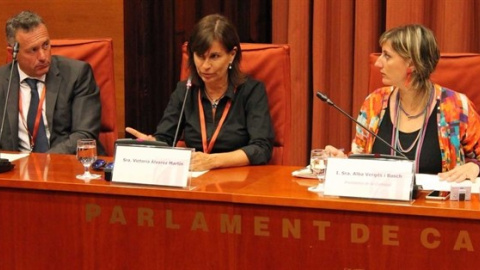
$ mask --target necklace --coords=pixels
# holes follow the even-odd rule
[[[404,153],[409,153],[418,142],[418,144],[415,153],[414,160],[415,172],[419,172],[419,163],[422,145],[425,138],[426,128],[428,124],[428,117],[430,109],[433,104],[435,89],[433,85],[432,86],[428,102],[427,101],[426,109],[423,111],[424,115],[424,122],[415,140],[412,144],[408,149],[403,149],[400,143],[398,125],[399,127],[399,117],[398,117],[400,106],[400,100],[397,92],[396,104],[397,103],[394,119],[395,117],[395,125],[392,130],[392,143],[394,147],[398,149]],[[393,149],[392,152],[393,155]]]
[[[220,97],[216,99],[211,98],[211,97],[205,89],[205,93],[210,101],[211,101],[212,105],[212,109],[216,109],[218,106],[220,100],[225,96],[225,91]]]
[[[423,114],[424,114],[427,108],[428,103],[427,103],[422,111],[415,115],[411,115],[405,111],[401,104],[401,102],[399,102],[399,109],[406,115],[408,119],[415,119],[419,117]]]
[[[422,129],[420,129],[415,139],[411,145],[406,149],[404,149],[402,145],[400,140],[398,138],[397,142],[398,150],[402,152],[403,153],[409,153],[413,148],[416,144],[423,130],[423,126],[422,124]],[[396,132],[396,136],[398,136],[399,138],[398,130],[397,128]]]

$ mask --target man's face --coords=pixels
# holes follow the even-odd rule
[[[49,69],[51,60],[51,53],[50,40],[47,28],[43,23],[28,32],[21,29],[16,32],[16,39],[19,44],[19,51],[17,55],[17,61],[21,70],[31,77],[39,77],[47,73]]]

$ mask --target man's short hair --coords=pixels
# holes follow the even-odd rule
[[[7,41],[10,46],[13,46],[15,42],[15,37],[18,30],[21,29],[27,32],[35,28],[44,23],[43,19],[37,14],[31,11],[23,11],[18,14],[14,16],[7,20],[6,25],[6,35]]]

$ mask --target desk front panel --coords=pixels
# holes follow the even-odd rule
[[[477,194],[468,202],[441,201],[435,202],[424,200],[425,194],[413,202],[372,201],[341,198],[325,198],[307,191],[307,186],[316,184],[315,180],[293,178],[290,172],[299,168],[280,166],[258,166],[224,169],[211,171],[192,181],[193,190],[170,189],[149,186],[116,184],[96,179],[86,183],[74,177],[82,171],[82,165],[71,155],[30,154],[31,156],[15,161],[15,170],[0,175],[0,263],[2,269],[254,269],[446,269],[454,268],[477,269],[480,245],[480,205]]]
[[[176,199],[40,190],[0,188],[0,259],[3,269],[346,269],[432,269],[432,262],[442,267],[434,269],[456,269],[460,261],[468,269],[477,264],[480,247],[479,221],[421,216],[324,209]]]

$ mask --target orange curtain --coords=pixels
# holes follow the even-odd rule
[[[369,66],[368,55],[372,52],[380,52],[377,39],[385,30],[405,23],[421,23],[433,30],[437,38],[441,52],[469,52],[480,53],[479,33],[480,29],[480,17],[474,14],[480,14],[480,1],[476,0],[301,0],[272,0],[272,43],[288,43],[291,49],[292,107],[292,127],[294,139],[293,165],[307,165],[310,148],[322,147],[329,144],[349,150],[353,133],[354,123],[332,107],[325,104],[315,97],[316,91],[321,91],[328,95],[332,101],[356,119],[361,104],[368,93],[374,89],[368,89]]]

